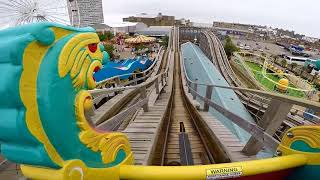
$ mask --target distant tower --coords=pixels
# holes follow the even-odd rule
[[[69,11],[70,19],[73,23],[74,26],[83,27],[90,26],[94,26],[92,25],[103,23],[104,21],[103,13],[102,0],[68,0],[69,2]]]

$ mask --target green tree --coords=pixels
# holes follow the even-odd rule
[[[279,59],[278,58],[275,54],[273,57],[273,62],[275,62]]]
[[[296,63],[291,63],[291,71],[293,71],[293,69],[294,69],[299,65]]]
[[[109,32],[105,32],[105,35],[107,40],[111,40],[114,36],[114,34],[112,32],[108,31]]]
[[[115,48],[114,47],[112,44],[105,44],[104,46],[104,50],[109,54],[110,58],[110,59],[114,58],[114,53],[113,52]]]
[[[229,36],[228,35],[225,39],[225,43],[224,47],[226,54],[228,57],[229,58],[231,57],[234,52],[239,51],[239,48],[234,44]]]
[[[106,39],[106,35],[103,33],[98,33],[98,36],[100,41],[104,41]]]
[[[98,33],[98,38],[99,36],[100,41],[111,40],[114,36],[112,32],[108,31],[109,32]]]
[[[281,65],[282,67],[286,67],[287,65],[287,61],[284,59],[281,60]]]
[[[163,46],[167,47],[168,45],[169,40],[169,36],[165,36],[161,38],[160,45]]]

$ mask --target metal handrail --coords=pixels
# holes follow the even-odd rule
[[[269,97],[270,98],[274,98],[288,103],[306,106],[308,106],[318,110],[320,109],[319,103],[314,103],[316,102],[302,100],[298,98],[292,97],[287,96],[274,93],[266,92],[260,90],[246,89],[248,88],[230,87],[222,86],[211,84],[198,83],[191,80],[187,74],[183,57],[181,56],[181,61],[180,65],[182,69],[183,69],[181,73],[184,73],[184,77],[187,82],[186,85],[193,96],[193,99],[196,99],[197,97],[205,103],[205,106],[209,106],[213,108],[222,114],[243,129],[249,133],[265,146],[274,151],[277,149],[279,142],[277,140],[267,133],[262,128],[257,125],[247,121],[243,118],[237,115],[221,106],[214,102],[210,99],[199,94],[196,89],[198,85],[203,85],[207,87],[207,92],[211,92],[209,96],[211,98],[212,89],[214,87],[227,89],[238,90],[242,92],[248,92]]]
[[[203,101],[209,106],[213,108],[229,119],[233,122],[256,138],[258,141],[262,143],[271,150],[276,151],[277,148],[279,144],[279,142],[270,135],[265,132],[264,131],[264,130],[255,124],[247,121],[243,118],[237,115],[221,106],[207,98],[201,95],[195,90],[191,87],[191,83],[194,83],[198,85],[206,85],[206,86],[211,88],[216,87],[220,87],[224,88],[224,86],[207,85],[207,84],[196,83],[190,80],[186,72],[183,59],[181,59],[180,65],[183,70],[181,73],[184,73],[184,77],[187,82],[186,84],[191,94]],[[209,96],[211,97],[211,93]]]
[[[169,53],[166,67],[165,71],[152,78],[150,81],[142,83],[138,85],[125,87],[122,87],[110,89],[100,89],[90,90],[89,92],[93,95],[97,95],[107,93],[122,91],[128,89],[135,89],[139,88],[140,89],[141,99],[136,103],[125,110],[119,113],[98,126],[98,129],[106,131],[112,131],[116,129],[121,123],[121,119],[123,119],[129,115],[130,114],[138,110],[139,108],[144,107],[145,112],[146,111],[148,110],[149,95],[146,95],[146,87],[150,85],[155,83],[157,87],[156,88],[156,93],[159,93],[159,78],[160,76],[162,83],[163,87],[167,82],[166,80],[168,77],[169,68],[172,60],[173,54],[172,47],[172,43],[169,43],[168,49],[170,50]],[[170,37],[172,37],[171,34]]]
[[[224,50],[222,45],[220,41],[212,34],[207,32],[208,31],[202,31],[202,32],[205,36],[207,40],[210,45],[211,54],[217,54],[221,57],[219,58],[216,56],[219,64],[222,63],[221,68],[224,68],[224,70],[227,74],[227,75],[230,80],[231,81],[237,85],[243,86],[243,83],[236,77],[232,76],[232,74],[235,74],[231,68]],[[244,100],[249,102],[248,103],[256,105],[259,100],[253,99],[248,98],[249,95],[250,97],[250,93],[241,93],[238,91],[235,92]],[[212,51],[211,46],[213,46],[213,40],[218,46],[219,47],[215,46],[214,48],[215,52]],[[264,101],[269,101],[265,98],[261,97],[260,99],[264,99]],[[208,40],[211,39],[211,41]],[[222,60],[223,62],[220,61]]]
[[[9,162],[7,159],[5,159],[1,161],[0,164],[0,171],[1,171],[7,167]]]
[[[159,74],[154,77],[149,81],[144,82],[138,85],[123,87],[112,88],[104,89],[99,89],[89,90],[89,93],[94,96],[102,94],[107,94],[115,92],[120,92],[129,89],[134,89],[141,88],[141,87],[150,85],[150,84],[155,82],[160,76],[162,79],[164,75],[166,79],[167,75],[168,77],[169,64],[171,63],[167,63],[167,65],[165,71]],[[171,50],[172,43],[169,40],[168,49]],[[170,61],[172,51],[169,51],[169,54],[168,57]],[[172,35],[170,33],[170,39],[172,39]]]
[[[142,83],[138,85],[132,86],[123,87],[108,89],[101,89],[89,90],[89,91],[93,96],[103,94],[107,94],[109,93],[123,91],[129,89],[140,89],[141,99],[136,103],[125,110],[119,113],[98,126],[97,128],[101,130],[108,131],[112,131],[116,129],[121,123],[121,119],[123,119],[137,110],[142,107],[144,108],[144,111],[148,111],[148,106],[149,98],[150,94],[146,96],[146,87],[147,87],[152,84],[156,84],[156,93],[159,93],[159,78],[161,78],[162,83],[161,83],[163,88],[166,83],[167,83],[168,74],[170,65],[172,60],[172,54],[173,56],[171,44],[169,44],[168,49],[170,49],[168,57],[168,64],[167,62],[165,71],[157,75],[148,81]]]
[[[140,108],[147,105],[149,101],[149,98],[150,94],[146,95],[146,87],[151,84],[153,84],[157,81],[158,81],[161,76],[162,80],[167,78],[170,64],[171,63],[172,55],[171,51],[170,50],[168,58],[169,62],[168,62],[166,67],[165,72],[162,73],[152,78],[149,82],[145,82],[141,84],[134,86],[125,87],[117,88],[118,92],[127,89],[135,89],[139,88],[142,92],[139,93],[145,94],[145,97],[141,96],[141,99],[136,103],[125,110],[119,113],[98,126],[98,129],[106,131],[112,131],[116,129],[121,123],[121,120],[136,111]],[[99,89],[95,90],[91,90],[91,94],[100,93],[110,93],[109,89]],[[114,92],[116,92],[115,89],[110,89]],[[164,86],[167,82],[166,80],[163,85]],[[159,86],[159,83],[156,83],[157,86]],[[145,107],[147,108],[143,110],[147,110],[149,108]],[[97,92],[92,92],[92,91],[96,91]],[[158,88],[160,87],[155,87]]]
[[[273,98],[292,104],[300,105],[305,107],[309,107],[315,110],[316,110],[320,111],[320,104],[316,102],[308,100],[301,99],[296,97],[291,97],[289,96],[276,93],[263,91],[259,90],[243,88],[239,87],[233,87],[221,86],[213,84],[209,84],[199,83],[196,82],[191,80],[187,74],[186,71],[184,63],[184,60],[182,60],[183,64],[183,70],[186,75],[187,82],[191,84],[195,84],[199,85],[208,86],[208,85],[219,88],[227,89],[238,90],[241,92],[248,92],[264,96],[269,98]]]
[[[157,78],[164,76],[162,75],[167,75],[169,67],[168,64],[169,64],[168,62],[165,72],[159,74],[154,77],[149,81],[144,82],[140,84],[132,86],[120,87],[104,89],[99,89],[89,90],[89,93],[91,93],[91,95],[96,96],[102,94],[107,94],[115,92],[118,92],[130,89],[135,89],[140,88],[146,86],[147,86],[154,83]],[[169,55],[170,57],[170,54]]]

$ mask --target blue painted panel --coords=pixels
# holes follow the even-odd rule
[[[129,74],[139,69],[139,70],[143,71],[145,70],[152,65],[153,61],[147,58],[138,58],[134,59],[128,59],[115,62],[107,62],[102,69],[95,73],[94,76],[95,80],[98,82],[102,81],[109,78],[120,75]],[[120,79],[122,80],[127,79],[130,77],[128,76],[122,76]]]
[[[183,59],[184,59],[186,71],[190,79],[199,83],[220,85],[221,86],[230,86],[227,82],[210,60],[206,56],[199,47],[189,42],[181,45]],[[213,88],[212,100],[223,107],[245,119],[253,123],[255,122],[240,100],[234,91],[229,89]],[[247,142],[250,137],[248,133],[232,122],[214,109],[210,108],[210,112],[220,121],[235,135],[244,143]],[[206,87],[201,85],[198,89],[201,95],[205,96]]]

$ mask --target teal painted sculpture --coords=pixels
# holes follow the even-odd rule
[[[10,160],[18,163],[56,168],[62,167],[67,160],[80,159],[89,167],[110,167],[125,162],[132,161],[132,155],[127,138],[122,133],[108,133],[96,131],[88,122],[85,117],[85,111],[92,107],[92,97],[86,90],[95,88],[96,84],[92,74],[102,68],[102,62],[107,61],[108,55],[99,44],[99,39],[93,28],[74,28],[51,23],[39,23],[4,30],[0,32],[0,80],[1,84],[0,89],[2,96],[0,103],[0,142],[1,154]]]

